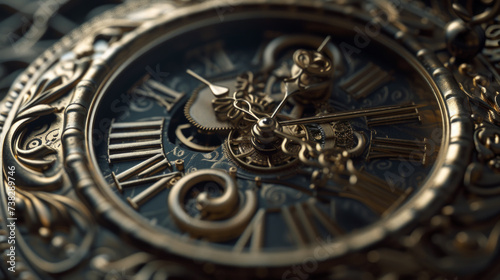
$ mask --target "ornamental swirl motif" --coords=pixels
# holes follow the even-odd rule
[[[82,264],[88,257],[95,240],[97,232],[97,224],[88,208],[76,198],[71,190],[61,188],[68,185],[67,177],[63,165],[64,159],[62,153],[65,142],[55,146],[53,141],[60,141],[61,123],[66,121],[63,115],[64,109],[70,99],[79,93],[77,86],[88,73],[93,64],[104,52],[95,44],[111,44],[118,41],[124,33],[133,30],[139,23],[128,24],[126,28],[116,27],[120,24],[114,21],[110,26],[94,31],[83,41],[74,40],[75,34],[44,54],[44,65],[37,65],[19,78],[22,88],[15,88],[9,97],[19,94],[21,100],[14,119],[6,134],[6,139],[3,146],[2,162],[4,167],[4,185],[8,166],[15,170],[16,196],[16,212],[18,232],[28,232],[37,234],[17,234],[16,242],[22,250],[22,257],[39,271],[51,274],[58,274],[69,271]],[[45,142],[37,138],[32,139],[31,145],[25,145],[29,135],[40,122],[48,123],[47,130],[43,132],[45,138]],[[57,60],[53,59],[56,51],[67,53]],[[40,77],[29,71],[39,70],[46,69]],[[33,76],[37,77],[32,79],[34,85],[24,82]],[[71,47],[65,45],[72,41]],[[25,269],[20,267],[20,274]]]
[[[221,241],[228,240],[237,236],[242,232],[250,221],[257,207],[257,197],[254,190],[246,190],[243,195],[238,190],[238,186],[232,177],[224,171],[216,169],[210,169],[193,172],[187,175],[178,181],[171,190],[168,197],[168,203],[169,209],[178,226],[195,237],[203,237],[215,241]],[[198,208],[201,212],[201,216],[195,217],[189,215],[188,210],[184,206],[187,193],[191,188],[200,183],[211,183],[214,182],[218,184],[224,191],[220,197],[210,197],[210,194],[206,192],[199,193],[196,198]]]
[[[4,146],[5,150],[3,160],[5,166],[14,166],[18,173],[18,178],[16,184],[21,188],[28,190],[54,190],[62,187],[62,170],[60,169],[55,175],[49,176],[44,176],[43,171],[49,169],[56,163],[56,159],[44,159],[44,157],[53,154],[57,154],[58,151],[46,144],[41,145],[32,149],[26,150],[20,146],[20,142],[23,138],[26,132],[26,128],[29,124],[38,119],[55,113],[60,110],[50,105],[38,105],[26,110],[17,117],[17,120],[8,132],[8,136]]]
[[[39,231],[41,239],[25,239],[21,234],[17,238],[17,242],[22,246],[24,255],[32,264],[40,269],[49,273],[59,273],[67,271],[73,268],[82,262],[93,243],[97,230],[95,223],[89,211],[83,204],[65,196],[36,191],[37,192],[29,192],[18,188],[17,192],[22,203],[18,203],[18,219],[29,231]],[[47,249],[52,246],[52,250]],[[48,253],[52,257],[47,257]]]
[[[411,236],[401,241],[399,250],[382,249],[375,254],[367,254],[367,260],[362,269],[354,269],[350,267],[332,268],[330,278],[335,279],[343,277],[348,273],[351,278],[360,278],[372,273],[383,273],[378,270],[368,271],[374,263],[391,260],[396,264],[402,259],[412,264],[403,266],[407,274],[416,273],[423,267],[433,271],[450,275],[480,270],[492,263],[499,250],[500,224],[497,220],[498,212],[500,173],[499,159],[500,155],[498,122],[499,104],[498,91],[493,91],[479,82],[475,91],[466,93],[487,111],[483,117],[483,111],[475,112],[483,118],[477,118],[474,139],[476,152],[481,162],[469,165],[465,178],[466,189],[459,192],[458,196],[473,194],[476,200],[464,199],[459,203],[454,203],[442,209],[443,214],[436,216],[431,225],[426,224],[424,229],[416,229]],[[76,267],[87,255],[95,238],[94,222],[86,206],[65,196],[33,190],[56,191],[61,187],[63,178],[60,172],[50,177],[44,176],[43,171],[56,168],[59,159],[52,158],[58,151],[47,144],[24,150],[20,144],[25,135],[26,128],[37,120],[60,114],[63,107],[53,103],[62,98],[71,91],[87,72],[92,62],[88,56],[94,52],[94,41],[101,39],[112,44],[122,39],[124,34],[132,30],[140,24],[125,22],[122,26],[105,28],[97,35],[81,43],[75,51],[77,58],[55,64],[53,69],[55,76],[45,75],[30,89],[12,126],[8,136],[11,141],[6,143],[4,165],[18,166],[19,174],[20,193],[23,203],[23,216],[30,221],[28,229],[33,232],[41,229],[54,245],[64,244],[73,249],[74,253],[53,262],[37,262],[40,258],[36,251],[25,244],[27,258],[41,270],[51,273],[60,273]],[[194,183],[186,179],[171,189],[169,205],[176,205],[174,209],[170,209],[178,223],[194,236],[213,238],[233,229],[242,230],[256,211],[256,196],[253,190],[240,191],[227,173],[212,169],[211,174],[223,179],[216,181],[225,188],[222,197],[212,197],[201,192],[197,198],[199,209],[205,212],[202,218],[192,220],[182,207],[182,197]],[[133,274],[137,279],[177,277],[197,278],[171,262],[160,260],[146,253],[137,253],[112,259],[99,255],[92,259],[93,268],[104,277],[118,277]],[[79,231],[81,240],[66,242],[53,234],[58,230]],[[314,150],[302,144],[301,157],[305,163],[314,163]],[[492,25],[487,33],[489,41],[495,43],[498,25]],[[498,48],[491,48],[491,61],[497,63]],[[323,157],[322,162],[338,163],[343,161]],[[270,198],[280,202],[282,197],[268,192]],[[480,233],[475,226],[482,228],[487,233]],[[193,176],[200,176],[199,171],[193,171]],[[396,93],[395,98],[406,98]],[[255,87],[262,88],[260,84],[255,83]],[[120,273],[115,275],[110,270]],[[185,3],[194,1],[177,1]]]

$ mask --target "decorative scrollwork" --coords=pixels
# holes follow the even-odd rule
[[[500,222],[495,222],[491,228],[486,224],[482,226],[483,230],[479,230],[480,222],[491,219],[492,215],[488,215],[486,219],[482,218],[487,211],[490,214],[491,207],[480,206],[478,209],[471,209],[466,201],[451,206],[447,206],[443,209],[444,215],[439,215],[434,217],[431,227],[416,229],[409,238],[407,244],[410,248],[411,252],[419,261],[424,266],[441,274],[450,275],[469,275],[483,271],[495,260],[497,254],[500,249]]]
[[[461,81],[461,85],[462,89],[469,99],[472,111],[472,118],[475,124],[475,128],[473,137],[475,150],[479,162],[474,162],[469,165],[465,173],[464,184],[469,192],[480,195],[496,195],[500,193],[499,184],[500,186],[500,130],[498,126],[500,123],[500,98],[497,86],[482,70],[479,65],[475,65],[464,63],[457,67],[457,74]]]
[[[56,100],[73,89],[76,84],[86,72],[90,65],[91,59],[87,57],[77,60],[73,60],[61,61],[57,64],[39,80],[33,90],[30,91],[27,99],[19,110],[22,112],[39,104],[48,104]]]
[[[444,207],[441,215],[433,216],[431,227],[416,229],[411,237],[415,243],[411,246],[411,250],[420,261],[431,270],[450,275],[471,275],[485,270],[497,258],[500,247],[500,225],[498,204],[500,200],[500,130],[498,126],[500,122],[500,109],[498,85],[495,81],[495,73],[491,72],[478,63],[462,63],[453,67],[454,62],[450,61],[448,66],[453,70],[462,90],[470,103],[471,117],[474,123],[473,141],[474,145],[473,154],[475,161],[468,165],[464,175],[464,189],[458,193],[453,203]],[[494,10],[499,8],[500,2],[495,4]]]
[[[231,239],[239,235],[245,228],[253,216],[257,206],[257,197],[254,190],[246,190],[243,196],[238,192],[238,188],[233,178],[227,173],[221,170],[212,169],[193,172],[179,180],[171,190],[168,199],[168,203],[169,209],[174,219],[179,227],[193,236],[206,238],[215,241],[222,241]],[[196,197],[197,207],[201,215],[194,217],[188,213],[184,205],[187,199],[187,195],[190,189],[201,183],[214,183],[223,190],[222,194],[218,197],[214,197],[206,191],[198,192]]]
[[[478,153],[478,157],[480,161],[486,164],[491,168],[497,171],[500,171],[500,130],[498,127],[485,122],[484,122],[477,125],[474,137],[475,146]]]
[[[170,279],[171,277],[177,279],[204,279],[203,277],[186,267],[179,265],[179,263],[155,258],[153,255],[143,252],[135,253],[119,259],[114,259],[111,255],[106,252],[97,255],[91,260],[91,264],[97,277],[107,279]]]
[[[28,190],[54,190],[62,186],[62,170],[56,171],[55,175],[47,176],[42,172],[53,167],[57,160],[44,157],[53,154],[57,154],[58,151],[46,144],[41,145],[32,149],[23,149],[20,144],[25,135],[27,126],[36,120],[56,113],[59,109],[49,105],[40,104],[26,110],[18,116],[16,121],[9,131],[7,139],[5,143],[5,151],[3,159],[5,166],[13,166],[17,169],[18,177],[16,184],[21,188]]]
[[[17,207],[20,225],[30,231],[39,233],[38,237],[30,238],[25,238],[19,234],[16,241],[22,246],[24,255],[31,264],[48,273],[59,273],[67,271],[73,268],[82,262],[93,243],[97,230],[92,216],[87,208],[83,204],[68,197],[44,192],[30,192],[17,189],[18,196]]]
[[[6,167],[15,168],[17,229],[19,233],[16,237],[16,247],[22,251],[22,259],[37,271],[47,274],[59,274],[67,272],[83,264],[88,257],[93,245],[97,231],[97,224],[87,207],[76,199],[72,191],[61,187],[69,185],[63,165],[63,145],[61,141],[62,125],[66,120],[62,112],[71,100],[79,97],[78,84],[89,71],[92,64],[101,63],[100,57],[111,45],[119,41],[126,32],[130,32],[143,22],[139,21],[126,24],[116,20],[109,21],[105,24],[97,20],[81,30],[72,33],[59,43],[47,51],[22,75],[18,79],[17,87],[13,87],[8,98],[20,98],[10,100],[9,109],[15,117],[6,121],[3,117],[0,122],[10,124],[3,145],[2,161],[6,178]],[[19,260],[19,277],[23,278],[30,275]],[[36,132],[43,122],[42,133]]]

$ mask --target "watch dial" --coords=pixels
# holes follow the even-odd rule
[[[264,17],[251,14],[221,21],[217,18],[185,27],[178,34],[165,37],[132,59],[114,75],[95,103],[90,123],[92,155],[106,183],[103,190],[130,215],[143,220],[152,228],[172,237],[180,244],[201,246],[222,254],[241,253],[232,257],[254,256],[257,264],[291,262],[319,242],[334,242],[384,220],[425,187],[439,159],[444,121],[443,102],[431,80],[409,54],[381,34],[363,48],[353,47],[357,39],[350,23],[331,19],[316,19],[295,14],[293,19],[278,13],[270,13]],[[288,259],[277,260],[265,257],[278,253],[287,255]]]

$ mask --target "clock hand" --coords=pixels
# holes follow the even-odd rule
[[[223,96],[228,94],[229,93],[229,89],[225,87],[213,84],[190,69],[187,69],[186,72],[195,78],[207,85],[210,89],[215,97],[223,97]]]
[[[319,53],[323,52],[322,51],[326,46],[331,39],[331,37],[332,36],[328,35],[321,44],[318,48],[317,51]]]
[[[292,80],[294,81],[285,82],[285,89],[286,89],[284,98],[282,100],[271,115],[271,118],[275,118],[276,114],[280,112],[282,108],[285,104],[289,97],[299,92],[301,92],[308,88],[301,89],[296,82],[296,80]]]
[[[252,106],[250,102],[244,99],[238,99],[234,98],[233,107],[251,116],[257,120],[259,120],[259,117],[255,115],[252,111]],[[248,105],[248,110],[242,107],[240,107],[237,105],[241,102],[242,102]]]
[[[190,69],[187,69],[186,72],[195,78],[207,85],[210,89],[215,97],[219,98],[223,97],[229,93],[229,89],[226,87],[221,86],[213,84]],[[252,106],[250,102],[244,99],[233,97],[228,98],[234,100],[233,104],[234,108],[247,114],[253,117],[258,120],[259,118],[252,111]],[[247,110],[242,107],[238,106],[241,102],[245,103],[248,105],[249,109]]]
[[[281,121],[280,124],[284,126],[295,125],[299,124],[320,123],[331,122],[343,120],[351,119],[359,117],[366,117],[381,114],[387,114],[398,113],[403,112],[409,110],[415,110],[418,108],[425,106],[426,105],[398,105],[394,106],[385,106],[354,110],[317,116],[302,118],[298,119]]]
[[[290,134],[282,132],[282,131],[277,129],[273,131],[275,134],[284,139],[287,139],[295,142],[302,145],[308,146],[309,149],[313,149],[312,148],[311,144],[304,140],[300,138]]]

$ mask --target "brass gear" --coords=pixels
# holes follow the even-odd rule
[[[191,97],[186,104],[184,108],[184,113],[187,120],[194,126],[198,129],[208,132],[225,132],[236,128],[231,122],[227,121],[220,121],[217,117],[216,113],[211,105],[214,98],[212,94],[199,94],[204,93],[204,89],[209,90],[207,86],[199,86],[193,93]]]

